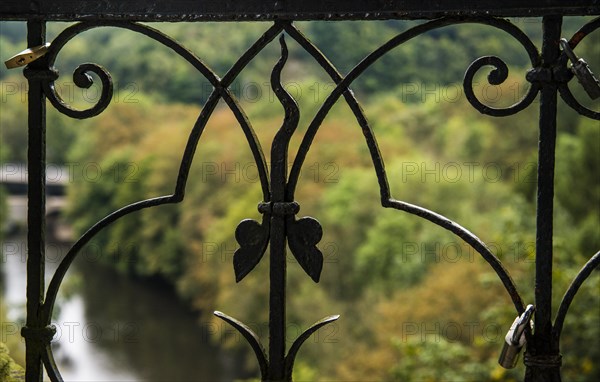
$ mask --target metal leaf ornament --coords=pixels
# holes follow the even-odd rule
[[[320,276],[323,266],[323,254],[315,245],[321,240],[323,233],[320,223],[315,219],[311,217],[305,217],[296,221],[292,218],[287,221],[291,220],[291,224],[288,224],[288,243],[293,255],[304,270],[312,279],[315,282],[319,282]]]
[[[268,217],[266,217],[261,224],[254,220],[250,219],[243,220],[238,226],[235,233],[235,237],[240,246],[234,253],[233,262],[236,279],[236,282],[240,282],[260,261],[266,250],[269,238],[269,234]]]

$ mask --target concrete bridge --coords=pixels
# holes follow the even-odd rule
[[[0,211],[6,218],[5,226],[1,228],[6,231],[11,232],[18,231],[26,226],[27,218],[27,197],[28,181],[27,166],[24,164],[9,164],[0,165],[0,187],[4,188],[7,194],[6,202],[6,211]],[[65,167],[56,166],[52,167],[48,167],[46,177],[46,207],[47,231],[51,238],[62,241],[70,239],[71,231],[62,221],[61,217],[64,210],[67,206],[66,189],[69,178],[62,174],[68,174]]]

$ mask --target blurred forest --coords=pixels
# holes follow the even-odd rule
[[[342,98],[326,118],[307,157],[296,196],[301,208],[299,216],[312,216],[322,223],[324,234],[319,246],[326,257],[320,284],[314,284],[289,255],[288,297],[289,343],[306,327],[326,315],[341,314],[341,319],[313,336],[297,358],[296,381],[507,381],[523,379],[524,366],[506,371],[496,364],[505,333],[516,315],[510,299],[491,267],[459,238],[416,216],[382,208],[375,173],[361,129]],[[436,30],[402,45],[376,63],[352,85],[379,142],[394,197],[439,212],[469,229],[487,243],[510,271],[526,303],[533,303],[538,100],[516,116],[497,118],[480,115],[466,100],[461,82],[468,64],[482,55],[497,55],[509,64],[510,76],[501,86],[489,85],[485,69],[476,76],[475,92],[484,103],[498,107],[514,104],[529,88],[524,76],[530,65],[526,51],[506,33],[487,26],[461,25]],[[134,201],[172,193],[181,157],[190,131],[212,88],[189,64],[149,38],[127,31],[101,27],[73,39],[58,56],[59,86],[65,100],[85,108],[98,99],[98,84],[85,91],[74,86],[70,74],[77,65],[91,60],[108,68],[116,84],[112,105],[97,118],[75,121],[48,107],[48,162],[69,167],[69,219],[78,235],[107,214]],[[218,309],[246,322],[267,342],[268,256],[239,285],[235,283],[232,262],[237,224],[243,219],[260,217],[256,207],[262,198],[255,165],[243,134],[231,110],[221,101],[199,142],[183,203],[146,210],[126,216],[94,239],[92,245],[101,249],[103,263],[133,277],[160,278],[169,282],[202,322],[217,322],[211,313]],[[554,240],[554,310],[575,274],[600,247],[600,123],[581,117],[559,101]],[[597,270],[581,289],[568,314],[561,344],[564,381],[600,381],[600,277]],[[296,24],[344,75],[372,50],[417,22],[301,22]],[[262,23],[153,24],[185,45],[221,76],[269,26]],[[283,108],[270,90],[269,75],[280,54],[276,41],[259,54],[232,85],[257,134],[268,159],[270,144],[283,119]],[[290,146],[291,161],[310,121],[333,88],[331,79],[297,43],[287,37],[291,57],[284,69],[284,85],[300,104],[301,120]],[[1,69],[0,152],[2,162],[26,162],[26,85],[20,72]],[[1,23],[0,44],[3,60],[24,48],[25,27],[21,23]],[[576,52],[600,72],[600,32],[587,37]],[[541,46],[541,21],[536,19],[512,20]],[[587,19],[566,18],[563,36],[571,36]],[[246,344],[216,332],[214,341],[245,350]],[[598,111],[598,103],[590,102],[574,80],[570,86],[581,102]],[[66,26],[58,23],[49,25],[50,40]],[[255,361],[250,355],[244,368],[256,371]]]

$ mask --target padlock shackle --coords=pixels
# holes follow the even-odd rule
[[[529,304],[519,318],[515,329],[511,338],[511,342],[514,344],[518,343],[527,325],[528,325],[535,310],[535,305]]]
[[[562,49],[573,64],[575,64],[579,59],[571,48],[568,41],[564,38],[560,38],[560,44]]]

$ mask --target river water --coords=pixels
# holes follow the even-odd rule
[[[240,356],[219,348],[209,336],[214,330],[211,326],[199,324],[196,315],[179,302],[170,288],[155,282],[132,280],[109,269],[104,268],[97,263],[83,261],[70,269],[64,282],[53,321],[58,330],[53,343],[55,357],[65,381],[79,382],[90,381],[146,381],[153,382],[230,381],[247,377],[239,373]],[[3,324],[3,336],[18,335],[14,323],[23,322],[24,316],[26,276],[26,238],[21,236],[6,238],[2,244],[3,302],[7,306],[8,324]],[[47,281],[68,249],[65,245],[49,244],[47,248]]]

